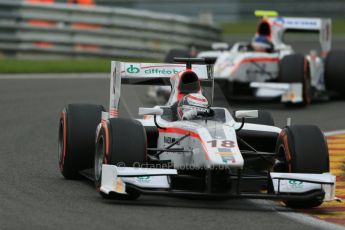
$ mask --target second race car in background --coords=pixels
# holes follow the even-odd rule
[[[255,37],[260,38],[267,39],[272,46],[264,52],[259,52],[254,49],[252,43],[246,42],[236,42],[229,51],[219,51],[213,52],[207,51],[199,53],[197,57],[207,57],[210,55],[215,58],[214,73],[214,77],[219,83],[222,90],[227,97],[234,98],[269,99],[280,98],[281,102],[288,104],[308,104],[312,101],[317,100],[326,100],[333,96],[345,96],[344,91],[341,86],[345,84],[345,51],[341,50],[331,50],[331,19],[311,18],[279,17],[276,11],[256,11],[256,16],[263,16],[259,23]],[[295,52],[290,45],[285,44],[283,38],[286,32],[319,33],[319,39],[321,47],[321,53],[320,57],[315,50],[306,55]]]

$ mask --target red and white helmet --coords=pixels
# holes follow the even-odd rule
[[[190,93],[192,94],[188,94],[181,99],[178,103],[177,112],[178,110],[178,115],[179,119],[183,120],[184,119],[191,119],[197,115],[198,112],[203,113],[205,113],[209,111],[209,104],[207,99],[202,94],[196,93]],[[185,116],[188,114],[188,117]]]

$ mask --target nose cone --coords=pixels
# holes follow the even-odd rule
[[[232,141],[226,140],[212,140],[213,144],[219,141],[224,143],[221,144],[228,145],[232,145],[228,147],[213,147],[209,145],[208,147],[209,157],[209,165],[212,166],[225,166],[237,168],[242,168],[244,163],[244,160],[238,149],[234,144]]]

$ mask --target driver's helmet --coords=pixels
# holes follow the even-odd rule
[[[271,47],[273,46],[272,43],[266,36],[259,35],[255,37],[254,37],[251,43],[251,45],[255,51],[259,51],[264,52],[268,51],[273,48]]]
[[[209,104],[207,99],[202,94],[198,93],[191,93],[186,95],[178,102],[177,111],[179,120],[190,120],[194,118],[199,114],[206,113],[209,111]]]

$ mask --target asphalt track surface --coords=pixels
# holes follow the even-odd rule
[[[0,229],[137,229],[259,229],[295,229],[336,229],[341,227],[324,223],[282,207],[279,203],[262,200],[257,201],[232,199],[227,201],[211,201],[189,200],[163,197],[143,196],[138,201],[111,201],[102,199],[95,191],[92,184],[87,181],[71,181],[63,179],[59,171],[57,161],[58,120],[61,109],[68,103],[87,103],[108,104],[109,84],[109,79],[17,79],[7,80],[0,77],[0,121],[1,127],[0,138],[1,142],[0,149]],[[308,123],[317,124],[324,130],[345,129],[345,101],[339,101],[335,102],[315,104],[303,109],[288,110],[280,104],[268,103],[261,104],[247,103],[242,107],[237,103],[234,108],[266,108],[272,113],[278,125],[283,125],[287,116],[292,117],[293,123]],[[137,105],[153,105],[145,96],[142,89],[124,88],[121,112],[122,116],[134,116],[137,112]]]

